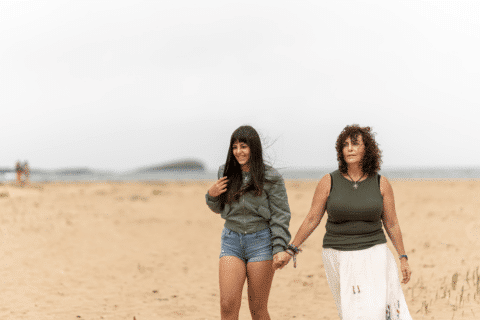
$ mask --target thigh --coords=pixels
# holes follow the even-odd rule
[[[333,249],[327,248],[323,248],[322,258],[323,262],[328,284],[335,302],[340,319],[343,319],[341,310],[342,310],[340,294],[340,276],[338,256],[339,252]]]
[[[273,260],[265,260],[267,261],[251,262],[247,263],[247,272],[248,292],[249,298],[250,308],[259,308],[266,307],[271,287],[274,274],[273,264]]]
[[[342,314],[344,319],[355,319],[360,316],[366,319],[385,319],[386,307],[386,253],[384,248],[375,246],[367,249],[355,251],[342,252],[340,262],[340,283]]]
[[[236,304],[240,305],[242,292],[246,277],[246,266],[243,260],[233,256],[225,256],[220,258],[219,269],[220,296],[222,304]]]

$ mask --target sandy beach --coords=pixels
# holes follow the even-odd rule
[[[0,306],[0,319],[159,319],[219,319],[218,260],[222,219],[205,205],[204,195],[212,181],[190,182],[169,182],[53,183],[35,183],[23,188],[9,183],[0,186],[1,229]],[[391,182],[395,192],[396,206],[412,271],[412,279],[403,288],[413,319],[480,319],[480,217],[480,180],[397,180]],[[291,264],[276,273],[269,301],[271,319],[339,319],[327,284],[321,259],[322,243],[325,227],[325,219],[308,240],[298,258],[296,270]],[[292,216],[290,231],[294,236],[309,209],[317,181],[286,181]],[[239,319],[250,319],[245,287]]]

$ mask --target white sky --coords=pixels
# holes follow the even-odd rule
[[[239,125],[252,124],[267,142],[276,141],[265,153],[276,167],[336,167],[335,139],[346,124],[372,125],[384,154],[384,167],[409,166],[479,166],[480,152],[479,121],[480,92],[480,2],[476,1],[356,1],[117,1],[0,1],[0,95],[2,148],[0,154],[0,166],[13,166],[16,160],[28,160],[32,168],[84,166],[101,169],[125,170],[185,158],[198,158],[212,170],[225,161],[230,135]]]

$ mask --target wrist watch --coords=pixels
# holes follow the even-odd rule
[[[400,254],[399,259],[404,258],[406,258],[408,261],[408,256],[406,255],[401,255]]]

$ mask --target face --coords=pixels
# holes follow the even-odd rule
[[[248,172],[248,163],[250,159],[250,150],[249,146],[245,143],[243,142],[239,142],[238,140],[233,144],[232,148],[233,150],[233,154],[238,162],[242,167],[242,171],[243,170],[247,169]]]
[[[360,163],[363,158],[365,151],[365,146],[363,141],[363,137],[360,133],[357,137],[357,139],[352,141],[351,137],[349,137],[345,140],[343,148],[343,155],[345,160],[347,164],[356,164]]]

